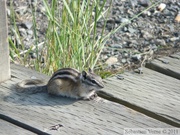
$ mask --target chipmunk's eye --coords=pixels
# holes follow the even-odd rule
[[[96,83],[96,81],[95,80],[91,80],[92,83]]]

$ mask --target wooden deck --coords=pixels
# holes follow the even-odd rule
[[[121,75],[125,78],[122,80],[118,79],[116,76],[105,80],[105,88],[99,93],[99,97],[94,101],[87,101],[77,100],[49,95],[45,93],[29,94],[17,93],[15,90],[14,85],[21,80],[36,77],[36,78],[48,80],[50,77],[17,65],[11,64],[11,72],[12,76],[11,79],[5,82],[0,84],[0,133],[1,135],[38,134],[51,134],[55,135],[62,134],[84,134],[93,135],[97,134],[108,135],[119,135],[123,134],[123,128],[165,128],[180,127],[180,84],[179,75],[175,76],[171,74],[179,74],[180,64],[180,58],[179,60],[180,53],[168,57],[164,57],[159,60],[155,60],[147,66],[152,69],[144,68],[143,74],[139,74],[131,72],[126,72]],[[167,75],[165,71],[161,73],[156,68],[169,71]]]

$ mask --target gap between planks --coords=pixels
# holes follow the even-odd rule
[[[36,128],[21,122],[12,118],[2,114],[0,114],[0,119],[1,119],[8,122],[13,124],[17,126],[27,130],[36,134],[43,135],[51,135],[49,134],[44,132]]]

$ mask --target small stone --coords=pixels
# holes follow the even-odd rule
[[[124,53],[123,56],[127,58],[129,56],[128,53]]]
[[[113,40],[117,41],[121,41],[121,38],[117,36],[115,36],[114,35]]]
[[[143,68],[141,67],[137,69],[134,69],[134,73],[135,72],[139,74],[143,74]]]
[[[112,30],[114,27],[115,26],[109,23],[107,23],[106,26],[108,30]]]
[[[129,19],[124,18],[120,18],[120,22],[123,23],[128,23],[129,21]]]
[[[101,59],[104,60],[105,60],[109,57],[106,55],[101,55]]]
[[[46,12],[46,8],[44,6],[40,6],[40,10],[43,14],[44,13]]]
[[[166,9],[163,10],[163,15],[167,17],[168,18],[172,16],[174,16],[171,11],[166,8]]]
[[[137,0],[130,0],[130,3],[133,8],[137,5]]]
[[[173,37],[169,39],[171,40],[170,41],[174,42],[175,41],[180,39],[179,37]]]
[[[30,53],[31,58],[33,59],[37,58],[37,57],[36,53]]]
[[[108,19],[107,22],[108,23],[112,24],[115,23],[114,19]]]
[[[167,4],[161,3],[157,8],[158,11],[163,11],[165,9],[166,5]]]
[[[162,60],[162,63],[167,64],[169,64],[169,61],[167,60]]]
[[[19,30],[21,34],[22,35],[26,37],[27,34],[25,29],[23,28],[19,28]]]
[[[127,60],[123,58],[121,61],[124,65],[127,61]]]
[[[28,42],[30,41],[29,34],[24,40]],[[26,42],[26,44],[27,44],[27,43]]]
[[[167,25],[171,32],[172,32],[176,31],[174,29],[174,25],[170,25],[172,24],[168,25]]]
[[[137,55],[133,55],[131,58],[136,61],[140,61],[141,57],[141,55],[139,54],[135,54]]]
[[[139,4],[145,7],[148,7],[150,3],[150,1],[148,0],[139,0],[139,2],[138,0]]]
[[[151,12],[149,11],[145,11],[142,13],[148,16],[151,16]]]
[[[113,67],[111,68],[118,69],[122,64],[118,62],[118,63],[111,65]]]
[[[99,22],[97,23],[97,27],[102,28],[102,24],[103,23]]]
[[[180,11],[175,18],[175,22],[179,23],[180,21]]]
[[[31,30],[27,30],[27,32],[29,35],[33,35],[33,31]]]
[[[20,24],[21,26],[22,27],[27,29],[31,29],[31,28],[33,24],[29,21],[25,21],[27,22],[24,22]]]
[[[157,51],[158,47],[156,45],[152,45],[151,48],[152,50]]]
[[[15,11],[21,15],[23,15],[27,12],[28,6],[18,6],[18,9]]]
[[[118,62],[118,59],[116,57],[112,56],[113,57],[109,57],[106,61],[105,63],[109,65],[112,65]]]
[[[127,26],[126,28],[125,26],[123,29],[124,32],[127,32],[128,30]]]
[[[136,30],[130,27],[129,26],[128,31],[131,33],[135,33],[136,31]]]
[[[110,47],[115,48],[122,48],[122,45],[118,44],[113,44],[111,45],[110,46]]]
[[[153,38],[153,36],[150,32],[143,30],[141,30],[141,31],[143,38],[146,38],[144,39],[148,40]]]
[[[156,45],[165,46],[166,44],[165,40],[161,39],[157,39],[156,41]]]
[[[27,27],[25,28],[31,29],[32,25],[33,26],[32,22],[28,21],[27,21],[23,24]]]
[[[117,79],[122,80],[124,80],[124,77],[121,75],[116,75]]]

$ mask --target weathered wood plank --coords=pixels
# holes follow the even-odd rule
[[[68,98],[59,97],[51,96],[45,93],[30,94],[16,93],[12,86],[21,80],[15,77],[5,82],[0,85],[0,113],[12,117],[17,120],[37,128],[42,131],[52,134],[86,134],[90,135],[99,134],[123,134],[123,128],[131,127],[132,128],[167,127],[173,127],[169,125],[149,117],[126,107],[122,105],[105,100],[101,99],[94,101],[81,101]],[[56,130],[49,130],[49,126],[60,124],[63,126]],[[30,70],[28,73],[29,77],[31,76],[33,71]],[[17,76],[12,73],[12,76]],[[21,70],[22,72],[25,70]]]
[[[21,128],[17,126],[6,121],[0,119],[0,135],[21,135],[19,134],[28,135],[35,135],[35,134],[27,130]]]
[[[48,81],[49,78],[50,77],[44,74],[42,74],[38,72],[36,72],[34,71],[24,67],[20,65],[16,66],[18,65],[12,64],[11,63],[11,67],[12,77],[15,77],[21,79],[21,80],[26,79],[35,78],[42,79],[46,81]]]
[[[146,67],[154,70],[167,75],[175,78],[180,79],[180,54],[178,53],[176,54],[170,56],[172,57],[165,57],[156,59],[151,62],[146,64]]]
[[[7,34],[7,26],[6,9],[6,0],[1,0],[0,3],[0,82],[4,81],[10,78],[10,70],[9,53],[8,41]]]
[[[170,57],[178,59],[180,59],[180,52],[178,52],[178,53],[170,55]]]
[[[156,115],[161,116],[173,122],[177,123],[177,126],[180,125],[180,93],[180,80],[170,77],[165,75],[146,68],[144,70],[144,74],[140,75],[141,74],[131,73],[127,72],[123,74],[124,78],[124,80],[119,80],[115,77],[111,78],[109,78],[105,81],[107,82],[106,87],[103,91],[108,95],[110,92],[110,98],[114,98],[118,103],[118,99],[120,103],[128,105],[132,107],[135,106],[140,109],[144,109],[145,114],[146,112],[150,114],[151,115]],[[153,112],[156,114],[151,114],[151,112]]]

